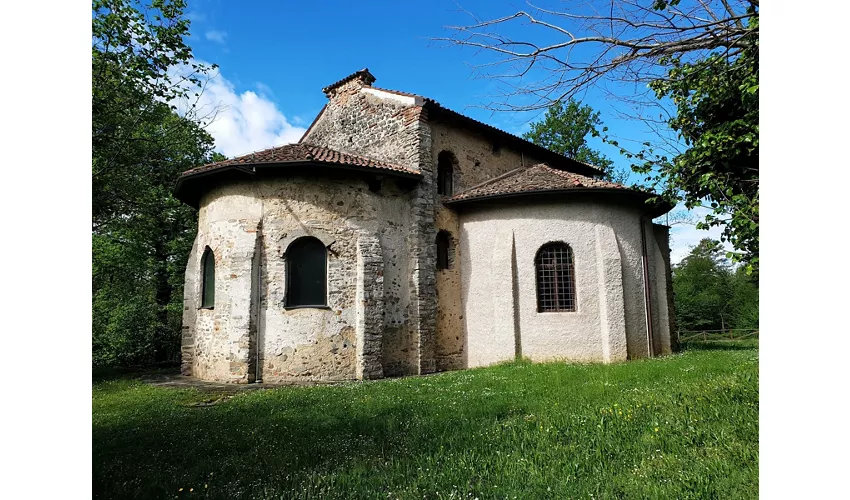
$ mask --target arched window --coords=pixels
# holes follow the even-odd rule
[[[438,194],[445,195],[451,195],[453,191],[452,180],[453,182],[453,171],[456,160],[453,154],[448,151],[441,151],[438,156],[437,181],[437,188]]]
[[[215,257],[213,251],[207,246],[202,257],[202,287],[201,308],[213,308],[215,300]]]
[[[325,246],[319,239],[312,237],[301,237],[291,243],[286,251],[286,267],[287,283],[285,307],[323,307],[327,305],[326,281],[327,267],[327,250]]]
[[[448,232],[444,230],[440,230],[437,234],[436,240],[437,254],[437,270],[450,269],[450,262],[449,258],[450,252],[450,236]]]
[[[576,311],[576,294],[574,264],[572,250],[567,244],[558,242],[545,244],[539,249],[535,258],[538,312],[567,312]]]

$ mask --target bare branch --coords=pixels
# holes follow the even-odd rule
[[[731,56],[757,42],[758,28],[749,28],[748,19],[758,15],[749,8],[758,2],[743,0],[691,0],[657,11],[640,0],[593,0],[584,4],[572,4],[568,10],[558,11],[527,3],[531,11],[521,10],[509,15],[482,21],[473,15],[475,22],[465,26],[448,26],[454,35],[432,39],[453,46],[474,49],[483,60],[472,68],[476,76],[498,80],[507,90],[484,107],[496,111],[527,111],[544,109],[555,100],[572,97],[584,89],[600,85],[604,81],[645,85],[649,81],[666,78],[666,68],[660,61],[666,56],[696,58],[719,49]],[[522,39],[516,39],[516,22],[525,27]]]

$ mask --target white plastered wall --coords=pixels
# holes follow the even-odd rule
[[[463,211],[460,218],[462,290],[467,359],[467,367],[482,366],[513,359],[519,354],[534,361],[566,360],[588,362],[612,362],[648,356],[639,209],[595,201],[525,202],[500,203]],[[578,306],[575,312],[537,313],[534,258],[541,245],[560,240],[573,248]],[[653,309],[654,335],[669,353],[669,330],[666,315],[666,296],[663,261],[650,231],[648,237]]]

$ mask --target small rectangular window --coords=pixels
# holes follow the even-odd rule
[[[573,256],[571,248],[563,243],[550,243],[542,247],[535,258],[538,312],[576,312],[576,292]]]
[[[450,269],[450,264],[449,256],[450,250],[450,237],[448,232],[444,230],[440,230],[437,235],[436,241],[437,259],[437,270],[441,270]]]
[[[437,194],[450,196],[453,192],[452,182],[453,184],[454,165],[456,164],[456,160],[453,154],[447,151],[443,151],[438,156],[437,179]]]

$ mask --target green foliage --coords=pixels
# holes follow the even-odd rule
[[[567,156],[581,162],[595,166],[604,172],[606,179],[623,184],[627,182],[628,172],[615,169],[612,161],[600,152],[589,147],[587,143],[587,136],[597,137],[600,133],[598,127],[602,127],[600,112],[596,112],[588,105],[582,105],[571,98],[565,105],[562,101],[557,101],[548,108],[542,120],[531,123],[531,130],[523,135],[523,138],[550,150]]]
[[[702,229],[724,225],[722,239],[731,243],[735,250],[733,258],[744,263],[748,273],[758,273],[759,251],[759,148],[758,15],[753,7],[750,12],[755,12],[748,25],[750,45],[735,52],[717,52],[697,61],[684,61],[680,55],[662,58],[659,62],[670,66],[667,77],[655,81],[650,85],[659,98],[669,98],[676,108],[676,114],[668,123],[680,136],[687,148],[684,152],[671,158],[658,154],[650,147],[637,154],[623,153],[637,161],[633,170],[646,174],[654,187],[662,186],[660,193],[671,202],[682,200],[687,208],[706,206],[712,210],[697,226]]]
[[[242,392],[231,398],[189,389],[163,388],[126,380],[102,382],[92,386],[93,498],[342,498],[351,499],[654,498],[754,498],[758,496],[759,446],[758,351],[730,346],[729,350],[692,350],[665,358],[609,365],[532,364],[524,362],[431,376],[314,387],[292,387]]]
[[[189,96],[201,73],[209,69],[192,63],[191,49],[182,41],[188,33],[189,21],[183,18],[184,1],[154,0],[144,3],[113,0],[93,2],[92,90],[93,288],[93,361],[96,366],[145,363],[178,357],[183,274],[186,258],[196,231],[196,213],[171,197],[171,190],[180,172],[211,159],[213,140],[197,123],[175,112],[174,101]],[[179,66],[194,68],[190,76],[170,75]]]
[[[748,329],[757,329],[759,326],[759,291],[757,278],[747,273],[745,267],[738,267],[732,278],[732,314],[733,324],[735,328]]]
[[[738,328],[758,328],[758,285],[753,276],[747,274],[742,267],[734,271],[720,242],[706,238],[700,241],[683,260],[672,268],[675,306],[678,326],[681,330],[714,330]]]
[[[147,2],[132,2],[125,0],[98,0],[93,2],[92,37],[92,137],[93,224],[97,227],[136,209],[137,181],[150,174],[160,181],[173,178],[173,172],[160,170],[162,165],[182,166],[195,152],[181,148],[182,141],[207,142],[211,140],[203,130],[171,117],[175,108],[174,102],[195,93],[192,89],[201,83],[201,77],[209,68],[193,62],[191,50],[182,39],[189,35],[189,20],[182,18],[185,0],[151,0]]]

